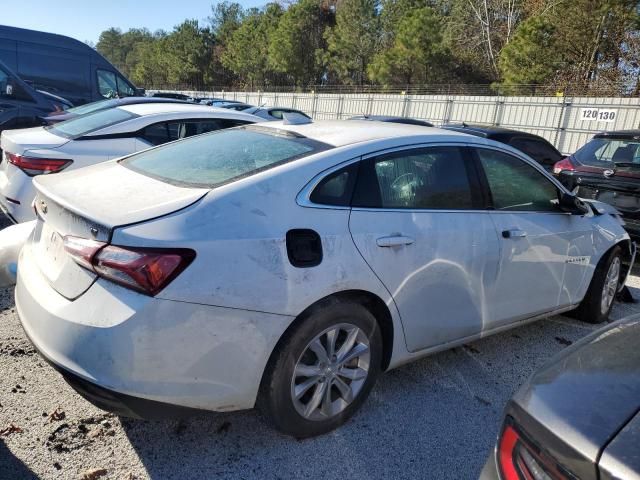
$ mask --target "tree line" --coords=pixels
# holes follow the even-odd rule
[[[398,85],[447,84],[554,85],[560,89],[573,84],[610,89],[612,94],[640,92],[640,2],[636,0],[294,0],[289,3],[269,3],[261,8],[244,9],[240,4],[226,1],[212,5],[208,21],[186,20],[171,31],[150,32],[146,27],[124,31],[112,28],[101,33],[96,48],[138,85],[148,87],[190,86],[194,88],[230,87],[255,89],[289,85],[302,89],[318,85]]]

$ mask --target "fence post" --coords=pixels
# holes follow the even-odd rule
[[[495,126],[500,126],[502,122],[502,118],[503,114],[505,100],[500,100],[500,96],[496,100],[496,104],[494,113],[493,124]]]
[[[560,144],[561,140],[560,136],[566,129],[564,125],[567,109],[571,106],[572,102],[567,101],[563,98],[561,105],[560,103],[561,111],[558,120],[554,141],[554,145],[562,154],[563,151]],[[564,137],[562,137],[562,141],[564,141]]]
[[[406,91],[403,91],[402,94],[404,98],[403,99],[402,111],[401,116],[403,117],[407,117],[408,113],[408,109],[409,103],[410,101],[409,96]]]
[[[367,105],[366,107],[365,114],[366,116],[370,116],[372,113],[373,97],[372,93],[371,95],[370,93],[367,101]]]
[[[342,118],[344,99],[344,94],[340,96],[339,96],[337,113],[336,115],[336,119],[340,119]]]
[[[258,99],[257,106],[261,106],[262,104],[262,91],[260,90],[258,90]]]
[[[316,118],[316,114],[318,94],[313,90],[311,91],[312,95],[312,108],[311,117],[315,119]]]

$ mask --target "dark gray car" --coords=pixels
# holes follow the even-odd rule
[[[481,474],[483,480],[499,478],[503,480],[543,480],[576,479],[587,480],[640,479],[640,315],[635,315],[611,324],[562,351],[533,376],[514,396],[507,405],[505,419],[495,452],[491,455]]]

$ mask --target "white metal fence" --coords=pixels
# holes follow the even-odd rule
[[[562,153],[571,153],[588,141],[593,134],[601,131],[640,128],[640,98],[540,97],[472,96],[440,95],[352,94],[282,93],[258,92],[200,92],[186,91],[181,92],[192,96],[225,98],[257,105],[279,106],[300,109],[316,119],[342,119],[357,115],[395,115],[424,119],[437,125],[462,122],[495,125],[530,132],[544,137],[556,146]]]

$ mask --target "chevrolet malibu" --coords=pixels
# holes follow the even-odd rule
[[[414,359],[547,316],[572,310],[586,322],[603,322],[608,316],[617,291],[624,282],[634,251],[615,209],[598,202],[584,204],[528,157],[505,145],[469,135],[418,126],[360,121],[313,122],[300,119],[241,127],[203,135],[83,169],[35,179],[38,224],[20,255],[15,301],[25,331],[39,351],[85,397],[100,407],[127,415],[150,417],[184,409],[227,411],[258,407],[279,430],[300,438],[324,433],[346,422],[363,403],[381,373]]]

